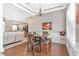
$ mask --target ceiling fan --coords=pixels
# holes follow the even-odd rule
[[[37,14],[38,16],[42,16],[43,15],[41,5],[41,3],[39,3],[39,9]]]
[[[59,8],[63,7],[63,5],[61,4],[54,7],[43,10],[42,11],[42,6],[41,5],[43,4],[39,3],[39,8],[37,14],[38,16],[42,16],[44,14],[43,11],[45,12],[48,11]]]

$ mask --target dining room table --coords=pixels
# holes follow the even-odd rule
[[[44,42],[50,41],[49,40],[49,38],[45,37],[44,37],[41,35],[34,35],[34,39],[35,37],[34,42],[38,42],[37,45],[39,45],[40,49],[39,50],[41,53],[41,47],[42,49],[41,45],[45,43]],[[44,38],[46,39],[43,39]]]

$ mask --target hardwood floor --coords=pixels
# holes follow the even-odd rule
[[[4,54],[4,55],[9,56],[34,56],[32,55],[37,56],[68,56],[68,53],[66,48],[64,44],[62,44],[52,43],[52,45],[48,50],[47,52],[46,48],[42,48],[42,51],[40,52],[35,51],[33,55],[33,52],[32,51],[28,51],[25,49],[26,45],[26,43],[24,43],[19,45],[18,45],[14,47],[7,49],[5,49]]]

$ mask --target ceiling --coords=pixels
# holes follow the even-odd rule
[[[65,7],[65,4],[61,4],[53,3],[55,4],[49,3],[51,4],[47,3],[41,3],[37,4],[31,3],[32,4],[28,3],[30,4],[24,4],[26,5],[35,12],[39,12],[38,11],[40,7],[44,13],[49,12],[50,12],[50,8],[51,10],[56,8]]]
[[[6,11],[8,7],[9,9],[7,10],[9,11],[11,7],[12,8],[13,8],[17,10],[17,12],[22,13],[23,16],[24,14],[24,18],[26,15],[26,17],[30,17],[35,15],[39,15],[40,10],[38,9],[41,9],[41,14],[42,14],[55,11],[63,9],[67,9],[66,8],[68,4],[63,3],[65,4],[61,3],[5,3],[4,6],[4,10],[5,8],[4,14],[8,11]],[[9,13],[13,12],[12,11],[10,12]],[[16,13],[16,12],[15,11],[15,13]],[[7,14],[8,14],[8,13],[7,12]]]
[[[63,9],[67,7],[67,4],[59,3],[18,3],[16,4],[12,4],[15,5],[17,7],[21,8],[19,9],[24,9],[24,10],[32,15],[37,15],[39,13],[39,9],[41,9],[42,13],[53,12],[51,11]]]

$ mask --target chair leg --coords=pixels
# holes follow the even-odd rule
[[[48,42],[46,45],[47,52],[48,52],[49,46]]]
[[[52,41],[50,40],[49,40],[49,47],[50,49],[52,45]]]
[[[26,43],[25,52],[24,50],[24,55],[26,55],[26,54],[28,51],[27,52],[28,48],[27,50],[27,45]]]
[[[39,52],[41,52],[41,43],[39,46]]]
[[[34,57],[34,46],[32,44],[32,53]]]

